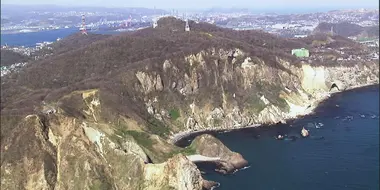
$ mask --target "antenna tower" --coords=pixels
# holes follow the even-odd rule
[[[87,35],[87,33],[85,21],[85,15],[82,15],[82,22],[80,30],[81,30],[81,33]]]
[[[185,31],[188,32],[190,31],[189,23],[188,22],[187,15],[185,19],[186,19],[185,22],[186,20]]]
[[[153,21],[153,28],[156,28],[158,26],[157,19],[158,18],[154,18]]]
[[[128,19],[128,22],[127,27],[130,27],[131,25],[132,20],[132,16],[130,15]]]

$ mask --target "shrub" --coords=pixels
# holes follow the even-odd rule
[[[169,112],[169,114],[172,120],[176,120],[180,117],[180,113],[179,113],[178,109],[171,109]]]
[[[153,142],[150,138],[150,135],[144,132],[140,132],[131,130],[127,130],[121,129],[117,131],[116,134],[125,137],[127,135],[132,136],[137,143],[142,146],[146,148],[150,149],[152,148],[154,143]]]

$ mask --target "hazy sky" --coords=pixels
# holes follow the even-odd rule
[[[60,5],[83,6],[99,6],[112,7],[116,6],[131,7],[162,8],[166,9],[175,8],[201,9],[214,7],[218,7],[229,8],[227,7],[258,9],[276,9],[283,8],[287,9],[308,8],[341,8],[378,8],[379,2],[378,0],[1,0],[1,4],[51,4]]]

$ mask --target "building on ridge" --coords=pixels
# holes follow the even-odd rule
[[[302,49],[292,49],[291,54],[296,56],[297,57],[309,57],[309,50],[304,48],[300,48]]]
[[[186,20],[185,31],[187,32],[191,31],[190,30],[189,24],[187,18]]]
[[[157,19],[154,19],[153,22],[153,28],[156,28],[158,26]]]

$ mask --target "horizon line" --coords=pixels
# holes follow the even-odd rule
[[[299,12],[314,10],[318,10],[325,9],[325,11],[340,10],[358,10],[362,9],[371,10],[379,10],[379,6],[355,6],[351,5],[347,6],[346,5],[338,6],[321,6],[315,7],[315,6],[293,7],[295,6],[289,7],[265,7],[267,6],[259,7],[229,7],[215,6],[195,8],[181,7],[168,7],[164,8],[155,6],[150,7],[142,6],[132,6],[130,7],[122,5],[118,6],[114,5],[115,6],[93,5],[77,5],[55,4],[45,4],[47,3],[41,4],[38,3],[34,4],[17,4],[1,3],[1,6],[5,5],[6,6],[53,6],[57,7],[80,8],[110,8],[114,9],[133,8],[157,9],[166,10],[171,10],[175,9],[180,10],[196,10],[200,11],[201,10],[205,11],[213,9],[231,10],[238,9],[250,11],[266,11],[292,10],[300,8],[303,8],[303,10],[296,11]]]

